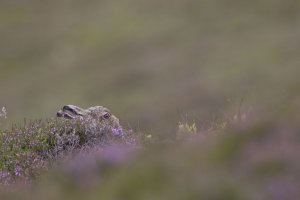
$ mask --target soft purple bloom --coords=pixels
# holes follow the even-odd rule
[[[8,185],[11,183],[11,179],[10,174],[11,173],[7,172],[0,171],[0,186],[3,185],[7,186]]]
[[[15,176],[20,177],[21,175],[21,167],[17,166],[15,169],[14,174],[15,172]]]
[[[111,129],[113,136],[121,136],[123,133],[123,129],[121,128],[111,128]]]
[[[128,159],[129,155],[131,149],[125,147],[119,146],[112,146],[105,149],[104,148],[103,155],[103,161],[107,163],[114,164],[120,164],[124,162]]]
[[[10,174],[7,172],[0,172],[0,180],[3,179],[7,178]]]

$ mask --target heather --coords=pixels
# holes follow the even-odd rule
[[[32,180],[36,178],[41,172],[51,167],[56,162],[58,158],[62,159],[68,155],[74,154],[82,151],[86,151],[90,148],[97,147],[102,148],[116,143],[120,143],[133,146],[137,145],[137,140],[131,131],[127,131],[121,128],[115,128],[108,126],[101,126],[93,123],[88,120],[84,120],[80,119],[76,120],[54,119],[48,119],[46,120],[39,120],[27,122],[26,121],[21,125],[14,125],[10,131],[2,131],[0,135],[1,146],[0,150],[1,154],[0,165],[0,184],[9,186],[10,185],[17,182],[22,182],[25,184],[31,184]]]
[[[145,134],[124,133],[126,139],[117,136],[111,132],[105,132],[106,138],[99,137],[95,140],[78,142],[72,138],[83,133],[81,129],[74,129],[75,122],[58,124],[56,120],[43,123],[41,121],[29,123],[32,131],[46,130],[50,127],[54,127],[61,132],[48,132],[51,138],[52,133],[66,133],[71,123],[75,134],[65,135],[64,142],[50,142],[38,136],[29,136],[30,132],[23,132],[24,136],[18,135],[10,135],[20,145],[25,144],[25,138],[36,144],[23,149],[15,147],[4,151],[2,155],[7,155],[6,162],[2,162],[1,168],[6,170],[1,176],[2,186],[1,199],[43,199],[46,195],[47,199],[152,199],[295,199],[299,198],[299,161],[295,158],[299,157],[299,132],[300,128],[296,118],[288,116],[283,116],[279,118],[248,116],[238,120],[233,118],[220,124],[211,124],[204,128],[197,128],[194,123],[180,122],[175,135],[171,137],[158,138]],[[1,143],[5,148],[8,143]],[[30,166],[25,164],[31,162]],[[132,139],[136,140],[132,144]],[[10,186],[6,184],[10,181]]]
[[[300,0],[254,0],[250,1],[228,0],[92,0],[88,1],[76,0],[26,1],[0,0],[0,199],[146,199],[299,199],[299,128],[300,98],[299,92],[300,56]],[[56,114],[63,106],[70,104],[85,108],[104,105],[120,120],[121,128],[102,126],[80,119],[72,121],[57,119]]]

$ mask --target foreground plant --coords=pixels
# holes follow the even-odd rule
[[[78,118],[71,120],[60,118],[58,119],[39,120],[27,122],[25,121],[23,125],[14,125],[10,131],[4,131],[0,132],[0,185],[8,185],[18,181],[29,183],[37,177],[39,176],[42,171],[50,167],[56,162],[58,158],[65,157],[66,155],[86,149],[97,147],[102,148],[117,143],[134,146],[138,143],[132,131],[128,131],[119,126],[119,127],[112,126],[109,124],[100,124],[95,123],[94,119],[88,118]]]

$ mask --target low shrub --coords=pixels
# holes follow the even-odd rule
[[[50,167],[56,160],[69,154],[75,153],[84,149],[92,148],[96,146],[101,148],[116,143],[121,143],[127,145],[137,145],[137,140],[132,131],[128,131],[122,128],[115,128],[108,126],[100,126],[90,121],[86,120],[46,119],[48,120],[39,120],[27,122],[25,121],[23,125],[14,125],[10,131],[4,131],[0,132],[0,184],[7,185],[20,181],[25,183],[29,183],[34,179],[40,175],[41,171]]]

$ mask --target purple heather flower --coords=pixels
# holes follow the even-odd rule
[[[6,186],[10,184],[11,180],[10,174],[11,173],[7,172],[0,171],[0,187],[2,185]]]
[[[14,175],[20,177],[21,175],[21,167],[17,166],[15,169],[14,173],[16,174]]]
[[[9,175],[9,173],[7,172],[0,172],[0,180],[3,179],[7,178]]]
[[[121,136],[123,133],[123,129],[121,128],[111,128],[111,129],[113,136]]]

